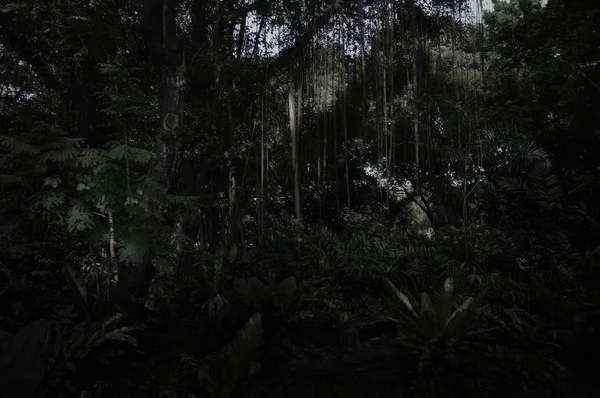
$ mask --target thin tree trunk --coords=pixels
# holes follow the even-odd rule
[[[228,221],[229,227],[229,245],[232,246],[237,245],[238,238],[237,207],[237,192],[236,169],[237,157],[233,155],[235,144],[235,137],[234,122],[231,104],[231,88],[229,85],[228,90],[228,103],[227,105],[229,128],[228,146],[230,150],[228,181],[229,203]]]
[[[294,202],[295,216],[298,221],[301,221],[300,185],[297,140],[298,128],[297,123],[296,104],[294,84],[291,82],[288,94],[289,125],[291,138],[291,151],[294,193]]]
[[[363,4],[360,4],[359,10],[360,16],[360,34],[361,46],[360,44],[361,52],[361,86],[362,92],[361,115],[361,146],[364,145],[366,135],[367,115],[367,110],[366,79],[366,64],[365,49],[366,45],[365,38],[364,9]],[[363,163],[363,151],[360,149],[359,156],[359,161],[362,166]],[[366,198],[367,194],[366,183],[363,192],[363,197]]]
[[[419,117],[418,94],[418,78],[417,49],[416,24],[416,9],[415,4],[416,0],[411,0],[410,5],[411,31],[413,55],[412,69],[413,75],[412,83],[413,89],[413,113],[415,160],[415,165],[416,175],[415,179],[416,183],[416,187],[413,188],[418,195],[420,188],[420,173],[419,150],[420,143],[419,142]]]

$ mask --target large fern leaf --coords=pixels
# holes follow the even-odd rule
[[[39,154],[43,149],[39,146],[30,144],[24,140],[11,136],[4,134],[0,134],[0,144],[9,149],[12,153],[17,154]]]
[[[126,145],[119,145],[114,147],[109,151],[108,156],[110,159],[117,160],[127,160],[127,161],[137,165],[147,165],[153,160],[155,156],[154,152],[139,148],[137,148],[124,144]]]
[[[559,204],[562,197],[562,192],[560,186],[558,185],[559,181],[557,176],[553,173],[551,169],[532,169],[528,175],[531,182],[532,189],[535,194],[537,199],[543,203],[545,209],[549,209]]]
[[[95,148],[92,149],[88,148],[86,149],[82,149],[79,153],[78,160],[81,166],[86,167],[92,167],[104,163],[108,160],[108,156],[107,152],[101,149]]]

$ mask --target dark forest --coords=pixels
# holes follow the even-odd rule
[[[599,397],[600,297],[600,1],[575,0],[181,0],[0,0],[0,398],[290,398]]]

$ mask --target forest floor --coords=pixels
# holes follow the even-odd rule
[[[310,337],[303,341],[286,339],[275,347],[263,347],[263,358],[260,371],[243,383],[233,396],[252,398],[399,398],[418,398],[419,385],[416,373],[416,359],[407,354],[397,339],[387,336],[378,336],[362,340],[358,349],[351,350],[338,342],[336,330],[312,337],[321,341],[317,344],[311,344]],[[198,382],[198,371],[200,364],[197,359],[204,357],[201,352],[193,352],[207,340],[193,327],[186,327],[176,331],[171,331],[161,338],[154,350],[147,353],[145,358],[121,373],[120,381],[109,396],[126,398],[143,397],[176,397],[195,398],[204,397]],[[593,380],[588,383],[568,382],[562,395],[549,395],[567,398],[600,398],[600,386]],[[467,390],[459,395],[465,398],[472,396]],[[525,392],[521,397],[533,397]],[[492,397],[505,397],[502,393]],[[521,396],[510,394],[516,398]]]

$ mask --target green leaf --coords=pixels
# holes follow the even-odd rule
[[[447,324],[448,317],[449,317],[452,310],[453,300],[453,285],[452,280],[449,278],[445,281],[443,290],[440,292],[436,298],[435,310],[438,316],[438,323],[440,328],[440,332],[443,331]]]
[[[280,283],[277,287],[275,291],[276,298],[277,297],[281,297],[290,296],[297,288],[296,280],[294,276],[290,276]]]
[[[415,310],[410,302],[410,301],[406,295],[398,290],[392,282],[386,279],[385,281],[396,297],[410,312],[416,319],[419,319],[419,316]]]
[[[223,348],[211,365],[204,363],[198,373],[198,377],[210,397],[221,398],[230,398],[239,384],[249,376],[260,370],[260,364],[256,362],[258,355],[258,349],[261,341],[262,331],[262,317],[260,313],[255,313],[248,321],[236,334],[233,340]]]
[[[107,152],[101,149],[93,148],[95,149],[83,149],[79,151],[78,160],[81,166],[86,167],[93,167],[106,162],[109,158]]]
[[[67,360],[65,364],[68,370],[74,373],[77,371],[77,367],[75,363],[70,360]]]
[[[228,256],[228,260],[229,262],[233,262],[236,260],[238,252],[238,246],[234,244],[230,248]]]
[[[131,163],[137,165],[146,165],[150,163],[155,157],[155,153],[144,149],[138,148],[133,147],[126,144],[118,145],[112,148],[108,153],[108,158],[115,160],[126,160]]]
[[[3,174],[0,173],[0,186],[16,185],[20,185],[24,182],[22,178],[18,176],[13,175]]]
[[[26,326],[14,336],[9,337],[5,334],[0,347],[0,382],[0,391],[7,397],[13,397],[26,398],[33,397],[35,391],[45,376],[45,366],[41,356],[44,349],[46,347],[48,334],[53,324],[43,319],[32,322]]]
[[[426,339],[430,340],[437,336],[439,330],[439,326],[437,322],[437,316],[435,310],[431,301],[427,293],[423,292],[421,295],[421,310],[420,317],[421,332]]]
[[[0,13],[3,13],[7,14],[13,12],[27,9],[27,6],[24,4],[14,3],[11,3],[0,6]]]

